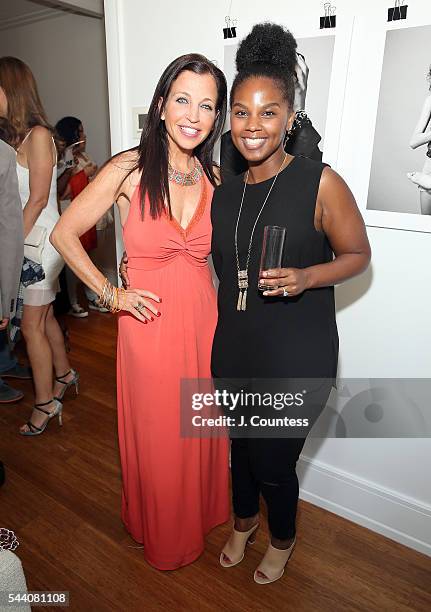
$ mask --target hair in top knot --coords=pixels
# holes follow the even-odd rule
[[[250,33],[240,43],[236,56],[236,67],[238,71],[231,90],[231,104],[235,90],[242,82],[251,77],[262,76],[275,79],[290,107],[294,104],[297,59],[296,54],[297,43],[291,32],[279,25],[267,22],[255,25]]]

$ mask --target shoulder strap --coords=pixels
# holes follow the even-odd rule
[[[33,129],[34,128],[31,128],[24,138],[19,146],[16,150],[17,154],[19,152],[22,146],[25,142],[31,133]],[[54,147],[55,153],[55,166],[57,165],[58,159],[57,148],[53,137],[51,134],[52,142]]]
[[[58,156],[56,144],[53,136],[51,134],[51,136],[55,151],[55,166],[57,166],[58,160]]]
[[[19,146],[19,147],[16,149],[18,153],[20,149],[27,139],[28,137],[31,133],[33,129],[34,128],[31,128],[22,141]]]

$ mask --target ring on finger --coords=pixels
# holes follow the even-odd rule
[[[138,302],[135,307],[135,308],[138,312],[142,312],[144,310],[145,306],[142,302]]]
[[[287,288],[283,287],[283,297],[286,297],[290,294],[289,293],[286,289]]]

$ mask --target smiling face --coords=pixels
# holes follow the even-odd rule
[[[251,164],[256,165],[273,157],[277,158],[284,154],[283,147],[286,131],[290,129],[294,118],[294,114],[276,81],[267,77],[250,77],[236,87],[232,101],[231,116],[231,131],[233,143],[246,160]]]
[[[200,75],[190,71],[183,71],[173,83],[163,106],[161,117],[164,121],[168,136],[170,149],[172,152],[172,147],[185,151],[190,151],[194,149],[205,140],[213,128],[216,118],[217,88],[214,78],[209,74]]]

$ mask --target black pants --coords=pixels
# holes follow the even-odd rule
[[[253,437],[248,427],[245,437],[231,437],[231,464],[233,507],[235,515],[239,518],[250,518],[259,512],[259,501],[261,493],[267,505],[269,529],[273,537],[283,540],[294,538],[296,531],[296,516],[299,493],[299,484],[296,471],[296,464],[305,443],[306,437]],[[224,389],[230,392],[237,392],[241,389],[248,390],[254,387],[252,381],[227,379],[214,379],[215,387],[220,390]],[[314,415],[315,419],[326,405],[333,382],[328,380],[316,392],[314,401],[318,407]]]
[[[273,537],[283,540],[294,537],[297,506],[299,493],[299,486],[296,470],[296,463],[305,442],[305,438],[286,438],[282,439],[260,438],[232,438],[231,443],[231,460],[233,503],[234,513],[239,518],[245,518],[253,516],[259,512],[259,497],[261,493],[267,505],[269,529]]]

